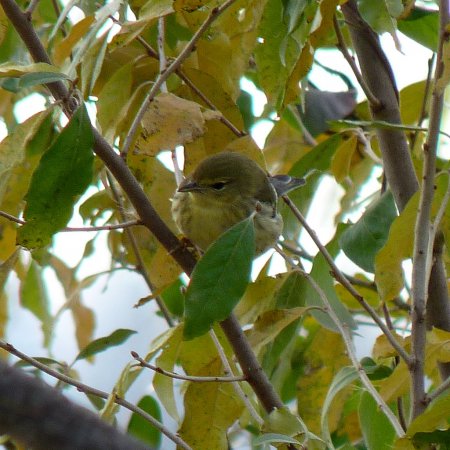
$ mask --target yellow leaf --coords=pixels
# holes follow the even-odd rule
[[[185,172],[188,173],[195,168],[200,161],[211,154],[222,151],[236,139],[236,135],[217,118],[209,121],[204,134],[193,142],[185,144]],[[220,112],[225,117],[239,130],[243,130],[243,123],[241,114],[236,104],[230,96],[224,90],[219,81],[209,74],[193,68],[185,68],[184,72],[187,76],[197,87],[201,87],[201,92]],[[206,107],[209,107],[189,87],[183,84],[175,93],[179,96],[189,100],[200,102]]]
[[[136,145],[139,154],[144,154],[150,156],[155,156],[162,150],[175,149],[175,147],[193,141],[205,133],[205,118],[202,112],[199,104],[186,100],[169,93],[162,93],[156,97],[150,105],[143,118],[142,123],[142,130],[140,135],[137,140]]]
[[[36,63],[28,65],[10,64],[12,63],[6,63],[0,64],[0,77],[19,77],[25,74],[31,73],[42,72],[60,73],[60,69],[53,65],[45,63]]]
[[[279,121],[275,122],[274,126],[268,136],[264,148],[264,154],[270,173],[277,174],[288,173],[294,164],[311,149],[311,146],[306,145],[303,135],[299,130],[295,128],[282,116]]]
[[[65,59],[69,57],[75,45],[79,43],[81,38],[87,33],[90,27],[95,20],[95,16],[91,15],[84,18],[75,24],[70,30],[69,34],[61,41],[55,46],[53,59],[56,65],[59,65],[63,63]]]
[[[269,415],[266,420],[263,426],[263,431],[267,433],[277,433],[293,437],[298,435],[304,433],[305,431],[299,419],[295,415],[291,413],[287,407],[282,408],[273,410]]]
[[[238,419],[243,410],[243,405],[241,400],[237,395],[231,383],[202,383],[190,382],[185,394],[184,400],[185,416],[181,427],[179,433],[183,440],[196,450],[222,450],[228,448],[227,430]],[[214,363],[209,366],[207,370],[203,371],[202,375],[215,375],[223,368],[219,358]]]
[[[162,348],[162,352],[156,360],[156,365],[161,368],[168,371],[173,371],[174,367],[179,355],[180,347],[182,343],[183,329],[183,325],[179,325],[165,333],[153,344],[151,352],[152,353]],[[168,413],[174,420],[179,421],[179,416],[174,393],[174,379],[165,375],[159,373],[155,373],[153,381],[153,386],[158,397]]]
[[[282,330],[295,320],[305,314],[309,309],[305,307],[295,307],[297,308],[273,310],[268,311],[259,316],[253,327],[247,335],[249,342],[255,353],[259,353],[262,347],[273,340]]]
[[[275,278],[262,275],[254,282],[249,284],[243,297],[235,308],[235,313],[242,324],[253,323],[257,317],[269,308],[274,307],[274,294],[276,290],[280,285],[283,279],[279,278]]]
[[[397,353],[389,342],[384,334],[379,336],[378,337],[374,345],[372,352],[372,354],[375,359],[382,358],[387,358],[397,356]],[[392,333],[398,343],[404,348],[407,344],[407,340],[394,332]]]
[[[380,382],[380,394],[384,400],[388,403],[408,393],[410,389],[410,376],[408,368],[402,359],[399,364],[390,376]]]
[[[343,141],[341,145],[337,149],[332,159],[330,168],[332,173],[335,177],[337,182],[341,183],[348,177],[353,156],[357,147],[358,141],[357,137],[353,135],[348,139]]]
[[[177,279],[181,272],[181,268],[180,267],[169,253],[166,248],[162,246],[158,246],[156,253],[152,259],[148,271],[154,288],[158,291],[171,284]]]
[[[304,355],[305,361],[308,368],[307,372],[299,378],[297,386],[297,397],[299,414],[305,422],[311,432],[321,434],[321,412],[317,405],[322,405],[328,392],[330,384],[334,376],[339,369],[345,366],[349,365],[349,359],[346,354],[346,349],[341,337],[337,334],[321,327],[317,327],[311,343],[306,351]],[[330,432],[332,432],[337,428],[344,406],[344,399],[348,394],[348,390],[343,389],[336,397],[328,415]]]
[[[261,167],[265,168],[265,163],[264,156],[262,152],[255,142],[253,138],[249,135],[243,137],[235,139],[226,146],[224,150],[227,151],[232,151],[244,154],[258,163]]]
[[[412,257],[414,236],[414,228],[416,220],[419,197],[418,191],[411,198],[403,211],[392,223],[388,238],[384,246],[375,257],[375,280],[381,299],[385,301],[391,300],[398,296],[403,286],[402,261]],[[444,175],[436,177],[435,184],[436,187],[433,201],[431,214],[433,219],[437,213],[448,185],[448,178],[445,173]],[[446,236],[449,232],[449,208],[447,208],[442,222],[441,227]]]
[[[103,86],[103,88],[98,96],[97,111],[97,117],[100,124],[103,135],[108,142],[113,142],[116,135],[117,126],[124,117],[126,108],[130,99],[132,83],[132,71],[134,68],[134,61],[131,61],[112,74],[108,80]]]

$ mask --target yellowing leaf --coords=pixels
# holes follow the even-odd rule
[[[391,300],[397,296],[403,287],[402,261],[412,257],[414,234],[414,229],[417,213],[419,193],[415,193],[402,212],[392,223],[387,242],[375,257],[375,280],[381,299],[386,301]],[[434,219],[448,186],[448,175],[436,176],[435,185],[436,186],[431,213]],[[442,222],[444,234],[448,233],[449,229],[448,213],[447,211]]]
[[[181,427],[179,433],[183,440],[189,444],[194,450],[204,450],[223,449],[228,448],[227,430],[239,417],[243,409],[243,405],[241,400],[237,395],[231,383],[199,383],[191,382],[186,391],[184,399],[185,416]],[[201,375],[215,375],[221,370],[222,365],[219,359],[211,365]]]
[[[152,259],[150,266],[148,270],[150,274],[152,283],[155,289],[158,291],[171,284],[180,275],[181,271],[180,267],[169,253],[166,248],[162,246],[158,246],[156,253]]]
[[[247,337],[255,353],[259,353],[260,349],[265,345],[270,342],[286,327],[295,320],[302,316],[309,308],[298,307],[297,308],[273,310],[263,313],[255,322]]]
[[[69,57],[74,47],[87,32],[95,19],[95,15],[91,15],[84,18],[78,22],[70,29],[70,33],[60,42],[55,46],[54,53],[54,61],[56,65],[62,64],[67,57]]]
[[[300,377],[297,386],[297,397],[299,413],[311,432],[320,434],[322,428],[321,423],[321,412],[317,405],[323,405],[331,383],[336,373],[343,367],[349,365],[349,360],[346,354],[346,349],[341,337],[337,334],[324,328],[318,328],[315,333],[309,346],[304,355],[305,360],[308,365],[308,372]],[[335,430],[341,417],[344,405],[343,400],[347,394],[345,390],[338,393],[333,402],[333,407],[329,409],[328,420],[330,432]]]
[[[26,74],[33,73],[41,72],[48,73],[60,73],[60,69],[55,66],[45,63],[38,63],[27,65],[23,65],[7,63],[2,63],[4,64],[0,64],[0,77],[19,77]]]
[[[337,181],[341,184],[349,174],[352,158],[355,151],[357,147],[358,141],[357,137],[353,134],[349,139],[343,141],[336,151],[332,160],[330,168]]]
[[[388,403],[397,398],[407,394],[410,388],[410,380],[409,371],[406,365],[402,359],[399,364],[395,369],[393,373],[386,379],[382,380],[380,383],[380,394],[384,400]]]
[[[205,118],[198,104],[181,98],[169,93],[164,93],[159,95],[153,100],[143,118],[142,123],[142,131],[136,142],[139,153],[153,156],[165,149],[174,149],[176,146],[191,142],[203,134],[205,130]]]
[[[120,68],[113,74],[110,77],[104,85],[99,95],[99,99],[97,105],[98,112],[97,117],[102,129],[104,136],[109,142],[113,142],[118,124],[124,116],[124,110],[130,98],[132,83],[132,71],[134,67],[134,60]]]
[[[156,365],[168,371],[173,371],[175,364],[177,360],[182,342],[183,326],[179,325],[165,333],[158,339],[153,344],[151,352],[163,349],[160,355],[156,360]],[[174,420],[178,421],[179,417],[174,394],[174,379],[165,375],[159,373],[155,373],[153,381],[153,386],[157,395],[165,409]]]
[[[397,356],[397,353],[389,342],[384,334],[377,338],[373,349],[372,354],[375,359],[380,358],[389,358],[387,357]],[[392,332],[397,342],[404,348],[407,342],[403,337],[402,337],[394,332]]]

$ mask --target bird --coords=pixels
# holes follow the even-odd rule
[[[282,175],[269,176],[255,161],[244,155],[236,152],[224,151],[208,157],[200,162],[193,172],[179,184],[172,201],[172,216],[181,233],[204,252],[222,234],[234,225],[254,214],[255,244],[255,256],[260,255],[275,245],[283,230],[283,219],[277,209],[277,201],[279,197],[296,188],[305,184],[305,179]]]

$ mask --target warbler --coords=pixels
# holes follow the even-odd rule
[[[218,153],[203,160],[189,176],[182,181],[174,195],[172,206],[172,214],[175,222],[182,233],[202,250],[206,250],[221,234],[237,223],[247,218],[254,213],[255,239],[255,255],[260,255],[275,244],[283,229],[283,220],[277,209],[278,197],[305,183],[304,179],[282,175],[270,176],[254,161],[242,154],[227,151]]]

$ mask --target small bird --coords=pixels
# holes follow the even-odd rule
[[[235,152],[224,151],[204,159],[190,175],[181,182],[174,196],[172,204],[172,215],[180,231],[203,251],[230,227],[247,218],[254,213],[255,239],[255,255],[258,256],[275,244],[283,230],[283,220],[277,209],[278,197],[304,184],[304,179],[282,175],[270,176],[255,162],[246,156]]]

